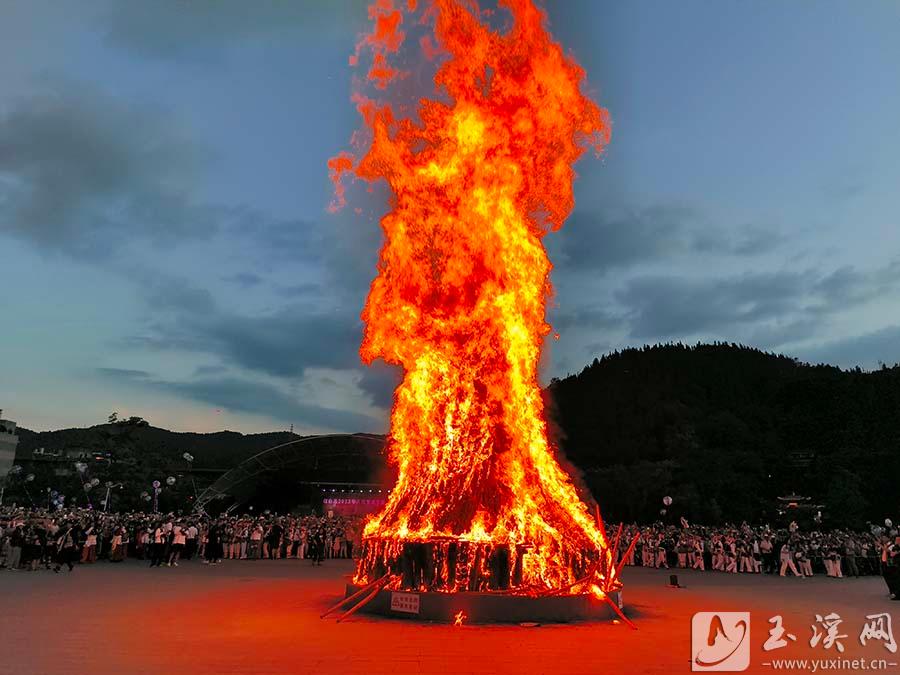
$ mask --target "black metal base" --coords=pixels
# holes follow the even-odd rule
[[[511,623],[535,622],[540,623],[564,623],[589,620],[610,620],[616,618],[616,614],[609,604],[590,595],[535,597],[498,593],[462,592],[453,593],[427,592],[420,593],[382,590],[359,612],[411,620],[454,623],[462,611],[464,624]],[[621,591],[610,594],[610,598],[621,607],[622,595]],[[362,588],[348,583],[345,598]],[[352,601],[345,609],[353,606]]]

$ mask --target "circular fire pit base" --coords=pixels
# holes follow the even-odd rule
[[[460,592],[455,593],[394,591],[382,590],[368,603],[358,610],[363,613],[423,621],[455,623],[461,612],[463,624],[508,623],[537,622],[542,623],[561,623],[590,620],[610,620],[618,618],[609,604],[590,595],[535,597],[498,593]],[[358,591],[361,587],[349,583],[346,588],[346,598]],[[622,595],[621,591],[610,594],[611,600],[621,607]]]

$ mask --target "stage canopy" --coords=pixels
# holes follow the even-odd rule
[[[227,509],[253,506],[256,512],[264,508],[284,512],[299,506],[320,506],[324,495],[363,493],[371,490],[375,494],[386,485],[390,486],[390,478],[385,475],[383,452],[385,440],[383,436],[364,434],[335,434],[303,437],[268,449],[249,458],[224,474],[198,496],[195,509],[216,513]]]

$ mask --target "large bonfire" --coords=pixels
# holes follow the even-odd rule
[[[362,316],[366,327],[360,355],[367,364],[378,358],[402,367],[403,378],[394,395],[388,449],[399,476],[383,510],[367,521],[357,582],[391,577],[394,586],[448,591],[497,589],[526,594],[605,592],[619,587],[613,551],[602,524],[583,503],[549,443],[537,371],[543,342],[551,329],[545,319],[551,267],[542,239],[548,232],[559,228],[573,207],[573,164],[588,148],[600,153],[610,137],[609,114],[580,92],[585,73],[548,34],[545,15],[528,0],[501,0],[499,11],[509,20],[506,29],[491,28],[501,17],[466,0],[439,0],[395,6],[392,0],[377,0],[368,10],[374,27],[362,40],[350,65],[371,54],[367,78],[379,96],[353,95],[365,123],[358,154],[343,153],[328,162],[336,187],[336,208],[345,202],[343,179],[349,175],[371,181],[385,179],[392,192],[391,211],[381,219],[385,242]],[[434,30],[418,43],[424,58],[437,63],[432,95],[409,108],[387,103],[391,89],[412,79],[397,61],[406,51],[404,25]]]

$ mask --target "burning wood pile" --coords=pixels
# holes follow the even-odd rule
[[[496,13],[464,0],[404,1],[376,0],[369,11],[373,26],[350,59],[355,66],[372,56],[366,80],[371,92],[353,94],[365,126],[354,137],[354,153],[343,153],[328,162],[336,187],[335,209],[344,205],[347,179],[385,180],[391,191],[390,211],[380,220],[385,242],[362,316],[366,327],[360,355],[367,364],[378,358],[401,367],[404,375],[395,392],[387,450],[399,476],[383,510],[368,521],[355,582],[377,591],[381,586],[442,592],[480,591],[528,595],[605,593],[619,588],[618,565],[598,515],[592,515],[558,461],[548,436],[537,372],[543,346],[551,331],[545,317],[552,268],[542,239],[561,226],[573,207],[573,164],[588,148],[599,154],[610,139],[609,115],[581,92],[586,73],[550,38],[544,14],[529,0],[502,0]],[[411,105],[393,101],[415,87],[429,66],[434,72],[429,92]],[[416,46],[408,37],[423,32]]]

